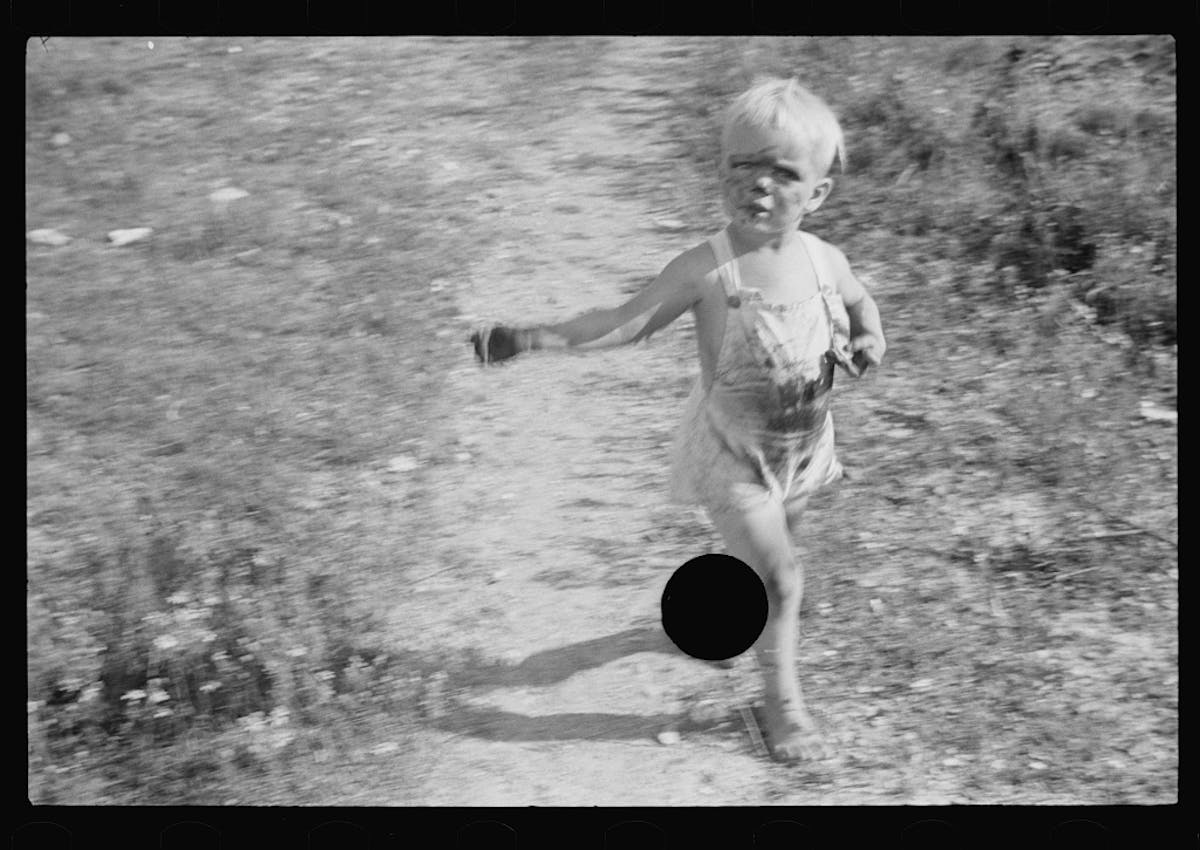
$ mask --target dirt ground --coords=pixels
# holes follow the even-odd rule
[[[478,323],[551,321],[620,300],[722,224],[716,199],[701,194],[708,181],[679,156],[671,94],[690,83],[697,40],[632,38],[571,40],[405,39],[372,49],[392,88],[387,107],[357,113],[345,154],[386,184],[390,174],[419,173],[426,196],[412,214],[436,216],[441,251],[430,278],[398,281],[390,308],[401,322],[407,309],[440,317],[438,330],[413,351],[432,366],[411,378],[408,438],[388,449],[390,473],[363,477],[362,505],[391,505],[363,521],[407,566],[391,572],[374,570],[359,596],[383,625],[387,652],[421,670],[423,699],[397,765],[377,758],[324,805],[707,806],[1002,803],[1161,803],[1174,801],[1177,766],[1177,614],[1175,553],[1150,549],[1154,563],[1117,552],[1112,565],[1140,564],[1121,587],[1057,583],[1048,595],[1012,566],[962,555],[963,541],[1008,534],[1051,534],[1055,505],[1027,482],[989,466],[990,436],[1011,427],[1001,413],[979,407],[983,383],[1010,380],[1012,358],[969,355],[962,337],[929,325],[919,295],[875,257],[850,258],[880,303],[892,346],[886,367],[838,390],[835,412],[850,480],[816,502],[799,548],[810,572],[802,625],[801,682],[838,755],[828,762],[786,767],[758,753],[744,714],[759,692],[752,659],[727,672],[681,655],[658,626],[660,594],[673,570],[695,555],[722,550],[701,512],[666,502],[667,450],[697,368],[688,318],[636,348],[579,355],[538,353],[489,370],[475,364],[466,336]],[[1136,451],[1159,457],[1174,452],[1174,436],[1158,424],[1137,423]],[[1136,522],[1162,529],[1173,521],[1173,495],[1142,500]],[[316,103],[331,96],[319,74],[299,90],[280,77],[281,90]],[[336,57],[340,43],[308,45]]]

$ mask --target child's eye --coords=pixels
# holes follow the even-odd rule
[[[782,181],[794,181],[799,179],[799,175],[795,172],[789,169],[783,168],[776,168],[774,171],[775,178]]]

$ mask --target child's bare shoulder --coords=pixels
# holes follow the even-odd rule
[[[701,242],[687,249],[673,259],[664,270],[663,276],[669,278],[673,285],[694,294],[698,297],[703,294],[707,285],[714,280],[717,266],[714,254],[707,242]]]
[[[817,255],[817,259],[824,262],[839,275],[850,272],[850,266],[849,261],[844,252],[838,247],[811,233],[806,231],[807,236]]]

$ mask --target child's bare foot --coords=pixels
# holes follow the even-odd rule
[[[779,704],[769,700],[762,712],[765,736],[773,759],[784,762],[810,761],[831,758],[832,751],[809,714],[804,708],[793,703]]]

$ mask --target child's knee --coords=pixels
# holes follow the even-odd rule
[[[790,556],[785,557],[779,556],[764,566],[762,578],[771,604],[785,604],[794,600],[800,594],[802,587],[802,579],[798,566]]]

